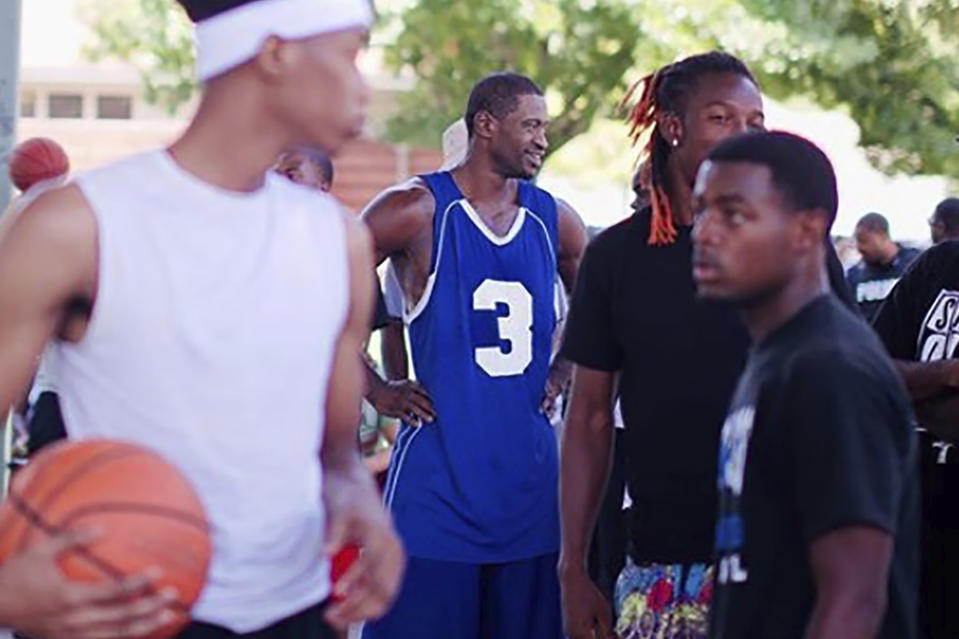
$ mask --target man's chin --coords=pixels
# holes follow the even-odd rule
[[[697,282],[696,287],[696,296],[698,300],[713,302],[730,302],[735,298],[727,292],[724,288],[717,283],[705,282]]]

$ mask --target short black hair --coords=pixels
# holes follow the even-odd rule
[[[774,185],[787,202],[797,210],[820,209],[826,213],[829,229],[835,220],[838,208],[838,193],[836,176],[832,164],[824,152],[810,141],[800,136],[780,131],[758,133],[748,133],[725,140],[709,153],[708,160],[715,162],[743,162],[766,166],[771,172]]]
[[[482,111],[488,112],[498,119],[507,116],[517,108],[520,97],[526,95],[543,95],[541,88],[531,79],[524,75],[510,71],[501,71],[485,76],[474,85],[470,93],[465,116],[468,138],[472,138],[473,134],[474,120],[477,114]]]
[[[310,161],[314,163],[320,170],[324,179],[328,184],[332,185],[334,176],[334,167],[331,158],[326,152],[316,149],[310,149],[303,152],[304,156]]]
[[[944,200],[937,205],[933,216],[935,220],[941,222],[944,226],[947,234],[951,235],[959,233],[959,198],[951,197]]]
[[[324,181],[330,185],[332,185],[334,177],[334,168],[330,155],[321,150],[312,148],[302,147],[282,153],[277,161],[276,166],[280,165],[284,162],[292,158],[297,158],[315,165],[319,170]]]
[[[198,23],[222,13],[235,9],[244,5],[257,3],[262,0],[178,0],[178,2],[184,9],[190,18],[194,23]]]
[[[861,228],[872,232],[884,234],[888,236],[890,232],[888,220],[882,215],[876,212],[870,212],[863,216],[856,224],[857,229]]]

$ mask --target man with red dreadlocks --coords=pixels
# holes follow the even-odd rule
[[[620,374],[619,393],[626,430],[627,485],[631,496],[629,561],[618,579],[614,600],[619,617],[615,629],[621,636],[705,638],[713,574],[711,561],[717,508],[716,472],[720,431],[736,381],[744,365],[749,339],[733,308],[696,301],[691,269],[692,188],[700,164],[714,145],[733,135],[765,129],[762,99],[756,79],[739,59],[722,52],[709,52],[668,65],[638,83],[641,93],[629,116],[633,142],[647,138],[640,160],[646,164],[641,180],[650,194],[650,205],[600,234],[588,249],[580,270],[568,320],[563,354],[577,364],[563,442],[561,479],[562,547],[560,565],[565,631],[570,639],[612,636],[610,605],[587,576],[586,551],[609,468],[615,377]],[[837,256],[830,250],[830,276],[834,290],[852,306]]]

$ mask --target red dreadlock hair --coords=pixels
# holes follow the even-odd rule
[[[657,128],[660,114],[670,112],[680,115],[685,112],[690,89],[701,75],[712,73],[734,73],[746,77],[759,86],[745,64],[735,57],[720,50],[689,57],[664,67],[633,84],[622,100],[620,107],[625,107],[640,88],[639,98],[629,110],[626,119],[630,127],[629,136],[634,146],[646,137],[637,161],[640,171],[640,186],[649,192],[651,216],[648,245],[668,245],[674,243],[678,235],[672,207],[666,189],[666,167],[671,148]]]
[[[659,111],[656,95],[659,81],[665,68],[644,77],[632,86],[624,97],[623,106],[631,99],[637,88],[643,87],[639,98],[628,114],[627,121],[630,126],[629,136],[634,147],[644,135],[648,138],[641,150],[637,162],[640,172],[640,186],[650,194],[651,217],[648,244],[653,245],[673,244],[677,236],[671,205],[661,181],[652,177],[656,169],[654,154],[658,132],[656,125]]]

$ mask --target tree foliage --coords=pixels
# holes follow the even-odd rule
[[[747,9],[764,21],[785,26],[782,38],[768,42],[752,61],[764,80],[764,88],[777,98],[798,94],[808,95],[825,108],[842,107],[861,126],[860,144],[874,165],[889,173],[902,172],[959,175],[959,145],[954,141],[959,131],[959,11],[959,0],[742,0]]]
[[[415,89],[400,97],[400,107],[389,123],[388,136],[401,140],[435,145],[445,127],[462,115],[471,86],[491,71],[510,69],[526,73],[545,88],[553,120],[550,129],[550,150],[555,150],[580,133],[585,132],[596,115],[607,110],[613,98],[620,94],[625,74],[633,67],[641,32],[634,23],[631,9],[617,0],[585,3],[574,0],[489,0],[471,3],[442,0],[421,0],[395,18],[402,25],[397,37],[385,47],[385,64],[397,71],[412,71],[418,80]]]
[[[803,96],[826,108],[844,109],[861,126],[861,143],[874,165],[889,173],[959,174],[959,64],[959,0],[472,0],[413,0],[404,10],[386,15],[377,29],[384,43],[384,62],[391,71],[415,77],[414,89],[399,96],[399,107],[387,126],[393,140],[436,146],[445,127],[462,114],[471,85],[493,70],[511,68],[530,75],[545,88],[554,122],[550,133],[552,151],[587,129],[596,116],[611,115],[626,86],[641,75],[680,56],[720,46],[742,57],[755,71],[766,93],[780,100]],[[143,70],[149,98],[172,107],[192,92],[192,46],[185,21],[171,0],[126,0],[108,3],[93,22],[98,41],[92,52],[132,60]]]

